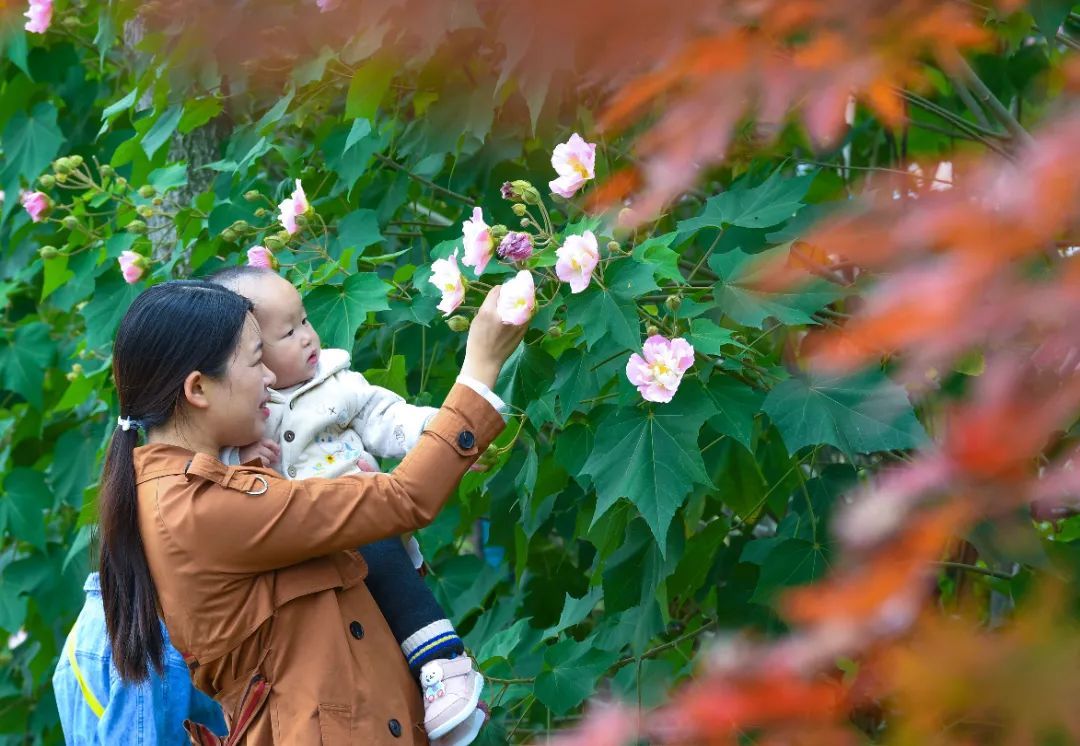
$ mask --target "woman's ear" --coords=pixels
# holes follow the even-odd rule
[[[200,409],[204,409],[208,408],[210,404],[205,391],[205,380],[200,371],[196,370],[188,374],[184,382],[184,396],[187,403],[196,408]]]

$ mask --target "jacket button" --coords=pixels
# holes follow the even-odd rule
[[[289,430],[284,433],[283,437],[286,442],[293,442],[295,435],[293,431]]]
[[[458,446],[464,450],[471,449],[475,444],[475,436],[470,430],[464,430],[459,433],[457,440]]]
[[[388,723],[388,727],[390,732],[395,738],[400,737],[402,732],[402,728],[400,722],[396,719],[390,719]]]
[[[365,633],[362,625],[356,621],[352,621],[349,627],[350,632],[354,638],[358,640],[363,638]]]
[[[287,468],[287,473],[290,478],[295,478],[297,471],[294,465]]]

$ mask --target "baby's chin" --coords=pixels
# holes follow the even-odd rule
[[[301,373],[285,376],[280,375],[277,371],[273,371],[277,379],[273,387],[276,389],[286,389],[301,385],[308,382],[314,378],[314,370],[308,369]]]

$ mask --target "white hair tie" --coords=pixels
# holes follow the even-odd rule
[[[139,421],[131,418],[118,417],[117,422],[118,426],[124,431],[126,432],[132,429],[138,430],[141,424]]]

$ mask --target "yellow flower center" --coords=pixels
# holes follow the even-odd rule
[[[589,179],[588,169],[582,161],[576,158],[569,159],[571,168],[583,179]]]

